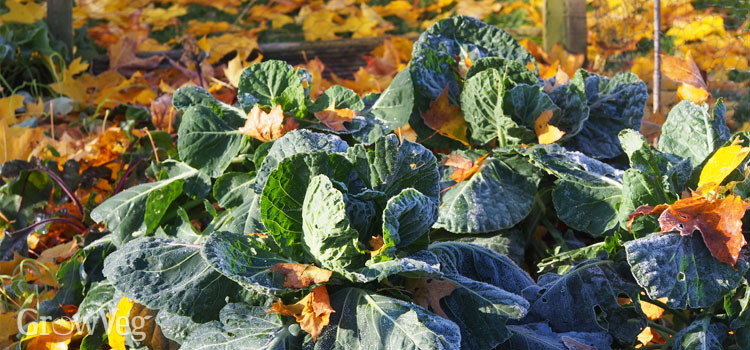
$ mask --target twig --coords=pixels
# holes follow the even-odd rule
[[[50,110],[51,130],[51,135],[53,140],[55,140],[55,135],[54,116],[54,100],[52,101],[50,101]]]
[[[661,78],[660,36],[661,18],[661,11],[660,0],[654,0],[654,63],[653,86],[653,113],[659,113],[660,109],[660,100]]]
[[[81,214],[81,219],[85,218],[84,207],[80,202],[74,195],[71,190],[65,183],[63,179],[56,174],[50,170],[39,166],[36,170],[42,171],[47,174],[51,179],[57,183],[71,200],[75,203],[79,210]]]
[[[152,149],[154,153],[155,157],[157,163],[161,163],[160,162],[157,150],[155,144],[155,143],[148,129],[144,127],[143,129],[144,131],[147,135],[149,139],[152,146]]]
[[[143,159],[144,158],[139,158],[136,162],[132,163],[129,163],[129,166],[121,178],[115,190],[114,194],[121,192],[124,186],[124,183],[127,178],[133,171],[137,166]]]

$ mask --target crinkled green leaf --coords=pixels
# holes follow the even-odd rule
[[[330,297],[332,308],[337,311],[331,315],[330,325],[323,330],[315,344],[315,350],[371,349],[376,350],[398,349],[407,350],[460,350],[461,335],[458,328],[453,322],[431,313],[415,304],[354,288],[344,288]]]
[[[688,100],[683,100],[671,109],[663,126],[658,145],[658,151],[670,153],[689,159],[694,166],[702,163],[710,154],[721,146],[730,136],[730,132],[726,124],[725,114],[726,108],[720,99],[716,103],[712,113],[709,113],[709,108],[707,104],[699,106]]]
[[[309,108],[310,112],[319,112],[324,110],[330,106],[333,105],[335,109],[350,109],[356,112],[362,110],[365,106],[360,96],[352,90],[339,85],[334,85],[324,91],[322,95],[316,99],[314,103]]]
[[[413,189],[404,189],[401,193],[389,199],[382,214],[383,224],[382,228],[384,244],[382,253],[372,258],[374,261],[379,262],[389,260],[395,258],[397,250],[404,248],[415,242],[428,232],[437,219],[438,215],[438,206],[436,202]]]
[[[605,332],[564,332],[560,333],[554,332],[546,322],[539,322],[520,325],[508,325],[513,335],[509,340],[501,345],[497,350],[582,350],[586,349],[607,350],[611,350],[612,337]],[[582,344],[589,347],[568,347],[568,344]]]
[[[435,254],[426,250],[421,250],[409,256],[371,264],[357,271],[366,281],[376,280],[381,281],[393,275],[399,275],[404,277],[415,278],[442,277],[440,270],[440,264]]]
[[[428,197],[436,201],[439,197],[439,175],[437,167],[437,160],[430,150],[419,144],[404,139],[401,143],[396,135],[391,134],[377,140],[374,144],[369,146],[359,145],[350,148],[347,152],[347,157],[354,166],[356,171],[369,188],[385,193],[388,198],[396,195],[406,188],[413,188]]]
[[[108,256],[105,261],[104,274],[117,290],[121,292],[130,299],[151,309],[164,309],[177,314],[189,316],[196,322],[203,322],[216,319],[221,308],[227,303],[227,299],[239,290],[239,286],[214,270],[200,254],[200,246],[182,243],[167,239],[143,237],[129,242]]]
[[[201,106],[191,106],[183,114],[178,133],[177,147],[181,160],[193,167],[212,177],[219,177],[230,164],[231,160],[238,154],[245,138],[237,129],[232,127],[225,122],[209,108]]]
[[[470,137],[473,143],[484,145],[497,138],[499,146],[504,147],[534,140],[534,135],[532,131],[518,124],[508,115],[503,111],[503,101],[505,93],[505,80],[501,72],[492,68],[480,72],[466,80],[461,95],[461,109],[470,131]]]
[[[369,114],[375,118],[385,123],[389,129],[394,129],[406,124],[414,106],[414,90],[411,75],[408,67],[396,74],[396,75],[388,86],[379,96],[368,110]]]
[[[159,326],[162,333],[166,338],[179,343],[184,343],[192,331],[200,327],[202,324],[194,322],[190,317],[175,314],[162,309],[157,313],[156,322]]]
[[[102,321],[102,316],[106,316],[114,297],[115,289],[113,285],[108,281],[93,283],[87,291],[83,300],[78,307],[78,310],[74,317],[77,322],[82,322],[87,324],[90,326],[97,322]]]
[[[216,179],[213,189],[213,195],[217,200],[220,207],[227,208],[238,206],[245,202],[247,198],[255,198],[254,188],[255,180],[255,173],[232,172],[228,172]]]
[[[216,99],[211,93],[201,87],[193,86],[185,86],[177,90],[172,97],[172,103],[174,107],[180,110],[186,110],[192,106],[201,106],[209,108],[218,116],[229,125],[234,128],[238,128],[244,125],[246,117],[244,111],[234,106],[229,105]]]
[[[521,83],[506,92],[503,105],[507,114],[520,125],[522,125],[529,129],[533,130],[535,126],[535,122],[544,111],[552,110],[556,113],[560,113],[560,108],[555,105],[550,97],[543,90],[542,86]]]
[[[203,324],[193,330],[182,345],[183,349],[228,350],[288,350],[301,349],[302,336],[291,333],[289,328],[282,323],[278,315],[266,313],[267,308],[234,303],[228,304],[221,310],[220,321],[215,321]]]
[[[257,173],[255,187],[256,194],[261,194],[268,178],[269,174],[277,168],[279,163],[285,158],[298,153],[307,152],[325,151],[329,153],[341,153],[346,152],[348,147],[347,143],[335,135],[331,135],[319,133],[311,132],[307,130],[296,130],[288,133],[278,140],[274,141],[267,153],[260,163]]]
[[[293,67],[285,62],[276,60],[270,60],[261,63],[252,65],[244,70],[240,79],[238,91],[238,99],[243,108],[249,111],[256,103],[263,107],[272,108],[280,104],[285,112],[304,110],[305,94],[302,83]]]
[[[303,232],[303,205],[307,191],[313,177],[322,174],[342,184],[346,185],[354,174],[351,163],[341,154],[328,154],[323,151],[312,153],[299,153],[282,160],[277,169],[271,172],[261,198],[260,206],[262,222],[274,240],[282,249],[286,257],[301,258],[305,255],[302,242]]]
[[[141,184],[127,189],[111,197],[102,203],[91,212],[91,217],[93,221],[106,224],[107,228],[113,233],[113,241],[118,247],[128,241],[145,234],[147,230],[144,220],[149,199],[161,195],[161,190],[175,182],[183,182],[182,191],[189,196],[198,199],[205,197],[208,193],[210,188],[210,181],[207,176],[186,164],[169,160],[160,163],[166,170],[168,177],[159,181]],[[164,206],[158,208],[165,211],[170,204],[163,200],[151,199],[151,203],[160,203]],[[151,208],[157,208],[156,205],[152,205]]]
[[[268,269],[278,263],[293,263],[297,261],[285,258],[273,251],[268,247],[261,244],[259,240],[246,234],[241,234],[225,232],[214,232],[204,243],[201,253],[210,266],[228,278],[238,283],[245,288],[254,290],[260,293],[273,293],[282,292],[286,290],[282,285],[285,277]]]
[[[414,45],[410,65],[415,88],[418,94],[434,101],[448,85],[450,99],[458,102],[460,93],[458,82],[456,57],[461,60],[468,55],[474,61],[487,57],[498,57],[520,62],[524,64],[535,61],[532,55],[511,36],[503,30],[474,18],[465,16],[455,16],[438,21],[423,33]]]
[[[662,234],[654,233],[649,236],[624,243],[628,259],[634,277],[652,299],[667,298],[666,304],[677,309],[707,307],[722,299],[725,293],[735,288],[744,274],[750,267],[745,250],[740,254],[740,258],[734,268],[715,259],[708,250],[700,235],[696,232],[690,237],[672,233]]]
[[[344,194],[336,188],[328,177],[324,175],[318,175],[311,178],[301,209],[303,235],[301,241],[303,248],[308,255],[314,257],[316,265],[342,274],[347,276],[349,271],[364,265],[365,257],[358,246],[359,234],[351,225],[346,210],[346,202]]]
[[[675,335],[672,342],[674,349],[691,350],[699,350],[722,349],[724,341],[727,337],[729,329],[723,323],[717,322],[712,322],[710,317],[706,317],[695,321]]]
[[[648,92],[645,84],[634,73],[619,73],[612,78],[601,76],[596,74],[580,71],[575,75],[581,75],[585,80],[585,95],[589,109],[588,118],[581,131],[565,143],[566,147],[582,152],[594,158],[605,159],[613,158],[623,153],[618,138],[619,132],[624,129],[640,129],[641,122],[648,97]]]
[[[439,218],[435,225],[436,228],[442,228],[455,233],[478,233],[495,231],[512,227],[528,215],[532,206],[537,186],[535,180],[517,172],[508,162],[494,157],[489,157],[484,160],[480,170],[470,178],[447,189],[442,193]]]
[[[538,279],[538,285],[525,289],[524,294],[531,304],[526,322],[548,321],[552,330],[556,332],[597,332],[606,331],[615,338],[624,343],[632,343],[646,325],[646,318],[641,314],[637,299],[640,289],[637,285],[626,280],[619,268],[615,267],[613,261],[590,260],[577,265],[570,271],[563,275],[551,273],[543,275]],[[623,294],[634,300],[633,304],[620,305],[617,298]]]
[[[499,71],[505,80],[506,86],[507,88],[511,88],[519,84],[535,85],[539,83],[539,79],[535,73],[528,70],[522,62],[516,60],[501,58],[503,57],[494,57],[490,56],[481,58],[473,62],[473,64],[467,72],[465,78],[467,80],[473,76],[483,71],[490,69],[495,69]]]
[[[519,319],[525,316],[529,306],[528,302],[520,295],[523,289],[534,284],[530,277],[509,259],[485,248],[465,243],[446,242],[431,245],[429,249],[438,256],[445,278],[460,287],[441,300],[442,308],[449,318],[461,328],[462,349],[493,349],[512,336],[504,323],[509,319]]]

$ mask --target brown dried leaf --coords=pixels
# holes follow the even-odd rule
[[[642,216],[657,214],[660,214],[667,209],[670,205],[663,204],[655,207],[648,205],[643,205],[637,208],[634,212],[629,215],[629,219],[627,225],[628,231],[632,231],[632,224],[635,218]]]
[[[280,301],[274,302],[269,313],[277,313],[282,315],[295,317],[301,328],[312,335],[314,341],[316,341],[317,337],[325,326],[329,324],[330,320],[330,314],[335,312],[331,306],[328,293],[325,286],[320,286],[315,288],[306,296],[295,304],[287,305]]]
[[[157,129],[165,131],[169,133],[173,132],[173,123],[175,119],[177,111],[172,104],[172,94],[163,94],[152,102],[150,108],[151,112],[152,122]]]
[[[730,195],[723,199],[717,199],[710,201],[703,197],[691,197],[679,200],[672,204],[659,218],[662,232],[677,230],[683,235],[690,235],[696,230],[700,231],[707,246],[712,255],[720,261],[734,266],[738,259],[741,248],[747,243],[742,232],[742,219],[747,209],[750,205],[742,200],[739,196]]]
[[[449,280],[442,280],[431,278],[424,278],[422,279],[409,279],[406,283],[406,288],[412,292],[414,302],[424,308],[432,311],[436,314],[446,318],[447,316],[440,306],[440,300],[445,297],[449,296],[454,290],[460,288]]]
[[[291,288],[304,288],[309,286],[312,284],[320,284],[328,281],[332,275],[332,271],[322,269],[312,265],[295,263],[277,263],[268,270],[270,270],[285,275],[286,279],[283,284],[284,287]]]
[[[437,100],[431,102],[429,109],[422,114],[425,124],[429,127],[436,131],[441,135],[458,141],[465,145],[469,145],[467,137],[468,126],[461,112],[460,107],[451,105],[447,95],[448,87],[446,87]]]
[[[284,116],[283,111],[280,105],[278,105],[272,109],[269,114],[265,112],[256,104],[248,114],[246,124],[238,130],[239,132],[247,136],[249,136],[265,142],[277,139],[283,136],[285,132],[284,125]]]
[[[332,103],[329,107],[322,111],[314,113],[317,119],[331,129],[335,131],[345,131],[347,130],[343,123],[346,122],[351,122],[354,116],[354,111],[347,109],[336,109],[334,104]]]
[[[661,54],[662,66],[662,70],[667,77],[672,80],[706,90],[708,89],[707,85],[704,80],[700,72],[700,70],[690,55],[689,53],[684,60],[674,56]]]

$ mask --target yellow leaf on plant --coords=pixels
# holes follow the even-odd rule
[[[453,167],[453,172],[450,176],[455,182],[462,182],[472,177],[476,173],[478,172],[481,167],[484,160],[488,157],[489,153],[488,153],[478,158],[475,162],[465,158],[459,154],[454,154],[450,155],[443,160],[443,165]]]
[[[284,135],[284,126],[283,128],[284,116],[283,111],[280,105],[275,106],[268,114],[264,111],[256,104],[248,114],[246,124],[242,127],[239,128],[239,132],[247,136],[255,138],[264,142],[277,139]]]
[[[28,1],[22,2],[15,0],[6,0],[5,5],[10,12],[0,15],[0,23],[26,23],[28,24],[36,22],[43,18],[45,13],[45,6],[42,4],[38,4],[34,1]]]
[[[30,323],[21,341],[25,350],[67,350],[71,341],[80,339],[86,335],[85,324],[80,324],[68,319],[58,319],[52,322],[46,321]]]
[[[431,102],[429,109],[422,114],[425,124],[441,135],[458,141],[465,145],[469,145],[467,137],[468,126],[461,111],[460,107],[451,105],[447,95],[448,91],[447,85],[437,100]]]
[[[750,147],[743,147],[738,144],[723,147],[717,150],[711,157],[701,171],[698,184],[698,192],[703,193],[707,193],[719,187],[726,177],[740,165],[750,152]]]
[[[555,142],[561,139],[566,133],[553,125],[550,125],[549,123],[554,114],[554,110],[548,110],[543,112],[535,121],[535,125],[534,129],[537,136],[539,144],[550,144]]]
[[[706,102],[710,98],[711,94],[705,89],[700,87],[696,87],[685,83],[682,83],[677,90],[677,94],[680,100],[688,100],[694,103],[699,105]]]
[[[109,326],[107,332],[109,346],[114,350],[126,350],[125,343],[125,336],[128,330],[129,314],[135,303],[124,296],[117,304],[116,311],[114,316],[109,317]]]

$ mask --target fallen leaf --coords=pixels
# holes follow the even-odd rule
[[[458,154],[453,154],[446,157],[443,161],[443,165],[453,167],[453,172],[450,176],[455,182],[460,183],[470,178],[481,169],[483,161],[490,155],[488,153],[478,158],[476,161],[469,160]]]
[[[717,198],[710,201],[704,197],[697,196],[681,199],[670,205],[663,204],[655,207],[647,206],[640,206],[634,213],[630,214],[628,225],[629,230],[633,219],[638,216],[660,214],[659,221],[661,228],[661,232],[679,231],[683,236],[690,236],[696,230],[701,232],[704,242],[711,253],[717,260],[734,266],[738,259],[741,248],[747,244],[742,231],[742,219],[750,203],[746,203],[739,196],[731,195],[721,199]]]
[[[430,107],[422,115],[426,125],[436,131],[441,135],[458,141],[465,145],[469,145],[468,139],[466,135],[468,130],[468,126],[461,112],[460,107],[451,105],[447,95],[448,91],[447,85],[437,100],[431,102]]]
[[[534,127],[535,132],[538,138],[538,144],[551,144],[561,139],[566,133],[553,125],[549,124],[554,114],[554,110],[548,110],[541,113],[539,117],[535,120]]]
[[[134,33],[129,33],[122,36],[117,43],[109,47],[108,53],[109,59],[109,66],[110,70],[120,71],[124,74],[127,72],[133,72],[139,70],[151,70],[156,68],[164,58],[164,56],[153,56],[146,58],[140,58],[135,55],[139,40]]]
[[[646,315],[649,320],[656,320],[662,318],[663,314],[665,310],[658,306],[647,301],[641,300],[640,304],[642,312]],[[657,299],[657,300],[663,303],[668,299],[666,297]]]
[[[109,317],[109,323],[107,331],[108,339],[108,343],[112,350],[126,350],[125,341],[125,336],[128,332],[129,314],[135,303],[126,297],[122,297],[118,302],[114,316]]]
[[[548,93],[560,86],[568,85],[570,83],[570,79],[567,73],[563,71],[562,67],[558,65],[556,73],[554,77],[554,82],[550,79],[544,80],[544,91]]]
[[[283,286],[289,288],[304,288],[308,287],[312,284],[320,284],[328,281],[332,275],[332,271],[322,269],[312,265],[295,263],[277,263],[268,269],[286,276]]]
[[[562,336],[561,339],[563,343],[566,347],[569,350],[596,350],[598,349],[594,347],[583,343],[573,338],[566,336]]]
[[[284,135],[284,115],[280,104],[275,107],[268,114],[264,111],[256,104],[248,114],[245,126],[239,128],[239,132],[247,136],[255,138],[264,142],[277,139]]]
[[[709,159],[701,171],[699,179],[697,192],[702,193],[707,193],[717,189],[728,175],[738,167],[744,160],[750,152],[750,147],[743,147],[738,144],[734,144],[718,149]]]
[[[460,288],[449,280],[441,280],[433,278],[423,278],[421,279],[409,279],[406,283],[405,287],[412,292],[413,299],[415,303],[427,309],[432,311],[436,314],[446,318],[447,316],[440,305],[440,300],[445,297],[449,296],[454,290]]]
[[[71,258],[78,250],[78,243],[74,240],[67,243],[60,244],[50,248],[44,250],[37,259],[38,262],[47,265],[56,265],[61,263]]]
[[[370,247],[373,249],[369,251],[372,258],[373,257],[377,256],[382,253],[384,246],[384,239],[382,235],[377,235],[379,236],[372,236],[370,240],[369,241]]]
[[[698,67],[689,52],[688,52],[684,60],[677,57],[661,54],[662,66],[662,70],[665,76],[672,80],[682,83],[678,91],[678,96],[682,99],[688,99],[698,104],[704,103],[710,96],[707,85]]]
[[[18,122],[17,121],[15,111],[23,106],[24,99],[23,95],[12,95],[8,97],[0,98],[0,123],[4,123],[5,125],[10,126]]]
[[[33,322],[29,324],[25,334],[21,341],[25,350],[67,350],[70,343],[74,340],[80,340],[86,335],[85,324],[80,324],[68,319],[62,318],[51,322],[49,321]]]
[[[239,86],[240,79],[244,68],[243,65],[243,59],[238,55],[227,63],[227,67],[224,70],[224,74],[231,85],[236,88]]]
[[[173,125],[177,112],[177,111],[172,104],[172,94],[164,94],[151,102],[150,109],[152,122],[157,129],[165,131],[169,133],[173,132]]]
[[[5,349],[9,347],[15,340],[15,336],[19,331],[17,323],[17,318],[18,314],[15,312],[9,312],[5,313],[0,313],[0,349]]]
[[[287,305],[280,301],[274,302],[268,312],[271,313],[277,313],[282,315],[295,317],[301,328],[312,335],[314,341],[316,341],[317,337],[325,326],[329,324],[330,320],[330,314],[335,312],[331,306],[328,293],[325,286],[317,286],[309,294],[295,304]]]
[[[15,0],[6,0],[4,4],[9,11],[1,15],[0,16],[0,23],[25,23],[29,24],[34,23],[42,19],[45,14],[45,6],[42,4],[38,4],[34,1],[26,1],[22,2]]]
[[[335,109],[335,101],[332,101],[330,105],[324,110],[319,112],[314,113],[315,117],[332,130],[335,131],[345,131],[347,130],[343,123],[352,121],[354,116],[354,111],[346,108],[342,109]]]

